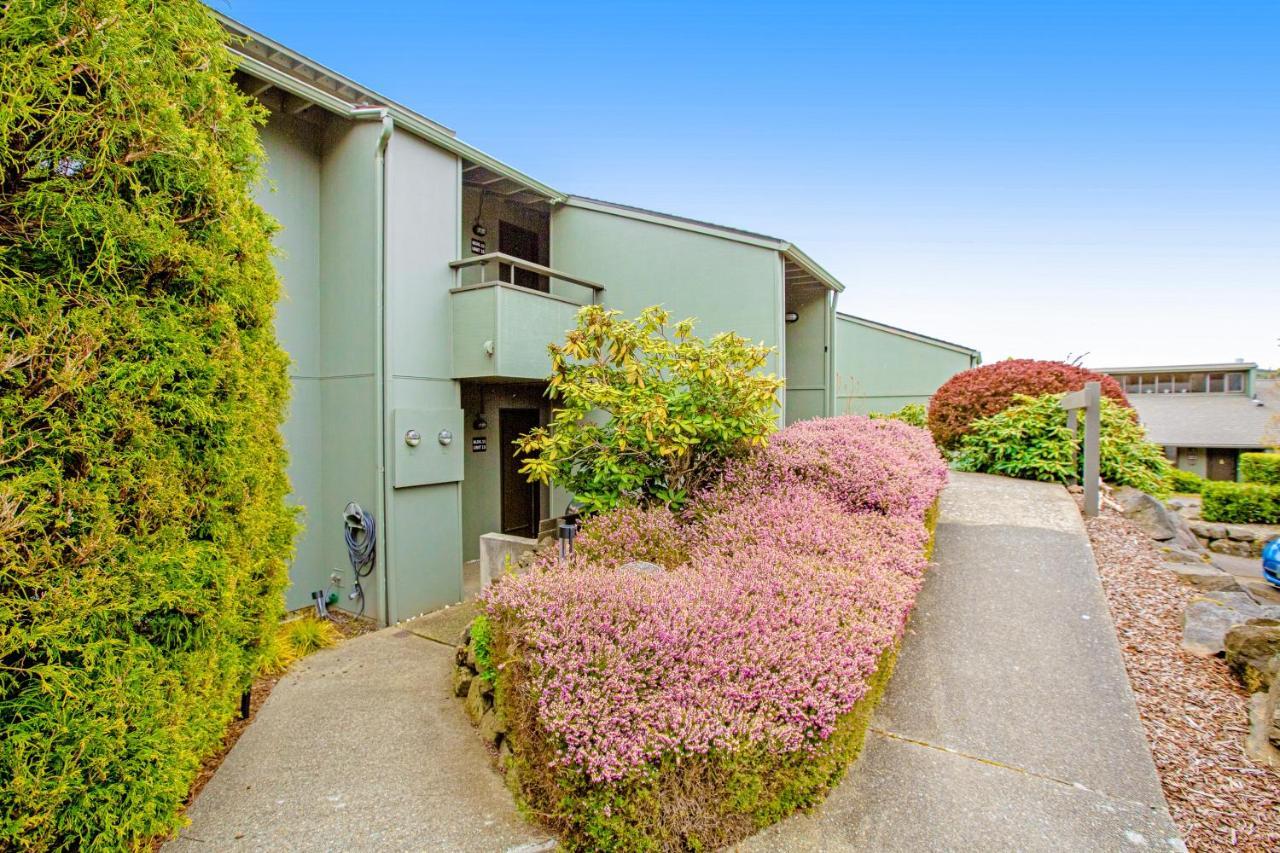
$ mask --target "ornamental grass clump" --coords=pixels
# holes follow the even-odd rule
[[[568,564],[547,553],[529,574],[506,577],[483,594],[498,675],[496,697],[513,750],[508,777],[529,808],[552,824],[570,849],[708,849],[729,844],[801,807],[820,801],[859,750],[868,717],[884,683],[926,566],[924,510],[935,501],[945,481],[945,466],[922,429],[852,417],[796,424],[777,434],[773,446],[731,466],[722,481],[693,497],[684,509],[624,507],[587,519]],[[840,466],[872,448],[890,455],[895,464]],[[627,566],[639,559],[663,568]]]
[[[149,848],[152,838],[175,828],[202,759],[218,748],[241,695],[261,668],[288,664],[275,640],[295,522],[286,504],[285,449],[279,433],[288,391],[287,357],[277,344],[272,321],[279,288],[271,263],[271,221],[252,199],[263,155],[256,134],[265,113],[236,88],[224,31],[208,8],[195,0],[166,2],[14,0],[0,18],[0,850],[124,850]]]

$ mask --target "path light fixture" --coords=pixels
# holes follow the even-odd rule
[[[562,562],[567,562],[572,555],[582,507],[575,501],[571,501],[566,507],[562,522],[558,528],[560,547],[560,557]]]

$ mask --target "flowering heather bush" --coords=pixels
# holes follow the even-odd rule
[[[754,492],[782,482],[799,482],[811,485],[838,503],[845,511],[905,515],[919,520],[946,482],[946,467],[927,431],[890,418],[875,420],[855,415],[800,421],[775,435],[767,449],[745,464],[734,466],[725,476],[725,483],[741,491]]]
[[[1066,363],[1025,359],[1014,359],[981,366],[958,373],[939,388],[930,401],[928,412],[928,425],[939,447],[953,448],[975,420],[999,413],[1012,404],[1014,395],[1019,394],[1033,397],[1081,390],[1087,381],[1100,381],[1103,395],[1128,408],[1129,403],[1120,385],[1111,377]]]
[[[499,707],[510,722],[516,783],[531,806],[562,829],[565,843],[595,849],[676,849],[727,844],[805,804],[816,802],[855,755],[923,576],[927,533],[921,518],[945,484],[945,471],[924,430],[855,416],[796,424],[777,434],[774,445],[733,468],[719,486],[697,497],[681,515],[664,508],[621,508],[587,520],[568,566],[547,554],[529,575],[507,577],[484,593],[484,607],[494,628]],[[658,563],[668,571],[640,572],[617,568],[637,558]]]

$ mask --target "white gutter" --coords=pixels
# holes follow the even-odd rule
[[[384,625],[391,625],[389,603],[389,551],[386,545],[389,529],[386,493],[386,391],[385,346],[386,242],[385,238],[386,152],[395,127],[395,120],[386,108],[351,109],[350,117],[355,120],[376,120],[382,123],[374,155],[375,233],[374,269],[375,287],[374,365],[375,407],[377,414],[377,427],[375,435],[376,482],[379,570],[376,607]]]

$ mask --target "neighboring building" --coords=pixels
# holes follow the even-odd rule
[[[347,501],[358,501],[378,522],[378,564],[364,583],[369,614],[389,623],[462,599],[463,562],[477,558],[481,534],[496,531],[533,536],[563,511],[569,497],[559,490],[527,484],[508,448],[514,437],[547,420],[548,342],[562,339],[581,304],[600,303],[633,316],[648,305],[663,304],[677,317],[695,316],[702,336],[730,330],[777,349],[767,368],[786,379],[781,414],[786,421],[836,413],[836,296],[842,285],[794,245],[779,238],[561,193],[458,140],[454,132],[223,17],[238,62],[237,83],[270,110],[262,135],[272,191],[263,190],[259,202],[282,224],[277,265],[286,290],[277,317],[278,338],[293,358],[291,408],[285,428],[294,501],[306,509],[287,604],[301,608],[336,575],[351,589],[342,520]],[[856,376],[858,365],[840,362],[843,374]]]
[[[977,350],[848,314],[838,313],[836,327],[837,410],[840,414],[851,413],[892,412],[909,403],[927,404],[933,393],[952,376],[981,364],[981,355]]]
[[[1215,480],[1237,480],[1239,453],[1260,451],[1277,443],[1277,415],[1280,411],[1280,394],[1274,379],[1258,377],[1257,364],[1238,361],[1230,363],[1112,368],[1097,368],[1120,382],[1148,432],[1150,440],[1163,446],[1169,459],[1179,468]]]

